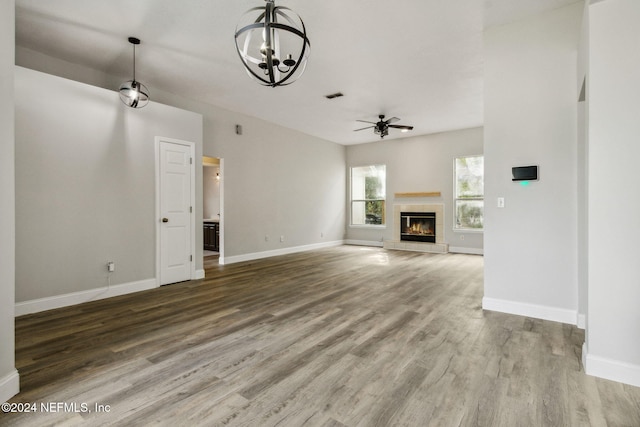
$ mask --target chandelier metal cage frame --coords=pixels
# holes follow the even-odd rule
[[[248,10],[241,19],[241,23],[236,27],[235,37],[236,49],[249,75],[263,85],[273,87],[289,85],[295,81],[304,73],[310,49],[310,44],[302,18],[289,8],[275,5],[273,0],[266,0],[266,7],[256,7]],[[299,54],[295,55],[288,51],[284,60],[280,55],[283,49],[289,48],[298,43]],[[259,13],[256,18],[250,18],[255,12]],[[249,25],[241,25],[251,19]]]
[[[136,80],[136,64],[135,47],[140,44],[140,39],[133,37],[129,37],[128,40],[133,46],[133,79],[123,83],[119,89],[120,100],[129,107],[134,108],[141,108],[147,105],[150,99],[148,90],[146,86]]]

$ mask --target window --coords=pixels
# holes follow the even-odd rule
[[[455,159],[455,229],[478,230],[483,230],[484,192],[484,160],[483,156],[468,156],[466,157],[460,157]]]
[[[371,166],[355,167],[351,168],[351,225],[385,225],[386,177],[386,165],[372,165]]]

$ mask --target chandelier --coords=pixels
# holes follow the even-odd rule
[[[273,87],[291,84],[303,74],[310,49],[310,42],[307,36],[305,26],[300,16],[287,7],[275,6],[274,0],[266,0],[266,7],[256,7],[249,10],[243,15],[240,22],[236,28],[235,39],[237,51],[249,75],[263,85]]]

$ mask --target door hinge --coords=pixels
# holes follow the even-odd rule
[[[190,207],[190,213],[194,212],[193,211],[193,207],[191,205]]]
[[[191,156],[190,160],[190,164],[193,164],[193,159]]]
[[[190,255],[190,262],[193,262],[193,255]]]

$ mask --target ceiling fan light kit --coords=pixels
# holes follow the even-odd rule
[[[135,47],[140,44],[140,39],[133,37],[129,37],[128,40],[133,46],[133,79],[123,83],[119,89],[120,98],[125,105],[132,108],[141,108],[147,105],[149,101],[149,92],[146,86],[136,80],[135,71]]]
[[[273,0],[265,0],[265,7],[256,7],[249,10],[244,14],[236,29],[235,36],[236,49],[249,75],[263,85],[274,87],[287,85],[292,83],[302,75],[305,69],[310,49],[310,42],[307,36],[305,26],[300,16],[287,7],[276,6]]]
[[[379,114],[379,122],[372,122],[361,120],[357,120],[355,121],[372,124],[374,126],[369,126],[362,128],[354,130],[355,131],[359,131],[369,129],[374,129],[374,134],[379,135],[382,139],[389,134],[389,128],[398,129],[402,132],[407,132],[413,130],[413,126],[403,125],[397,125],[391,124],[401,120],[396,117],[392,117],[384,121],[385,115]]]

